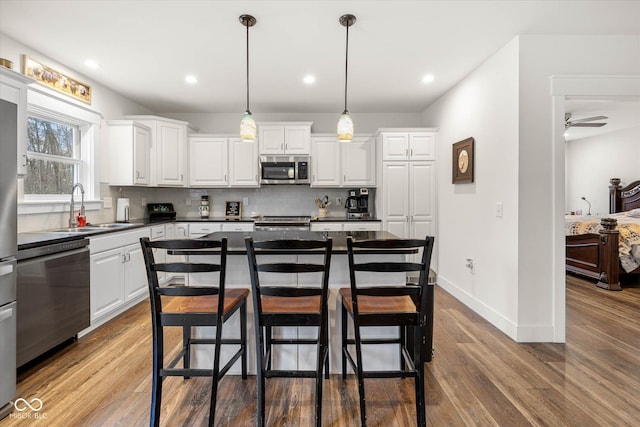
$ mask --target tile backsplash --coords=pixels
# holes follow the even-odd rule
[[[254,213],[258,215],[317,215],[318,210],[315,204],[315,199],[327,195],[331,203],[327,210],[328,216],[345,217],[344,205],[348,188],[315,188],[299,185],[272,185],[248,189],[211,189],[120,187],[101,184],[101,198],[112,197],[113,204],[111,208],[87,211],[87,220],[91,223],[115,222],[116,214],[116,201],[118,197],[130,198],[130,219],[141,219],[146,217],[146,203],[172,202],[179,218],[198,218],[198,208],[202,195],[209,195],[210,217],[224,217],[225,201],[243,201],[247,198],[248,204],[242,207],[243,216],[248,217]],[[68,213],[57,213],[18,215],[18,232],[36,231],[67,226]],[[370,208],[373,209],[375,197],[375,189],[370,189]],[[337,204],[337,197],[342,201]]]

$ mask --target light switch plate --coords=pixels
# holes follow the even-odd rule
[[[112,207],[112,197],[104,197],[103,200],[103,209],[111,209]]]
[[[503,217],[503,203],[501,202],[497,202],[495,206],[495,213],[496,217],[500,218]]]
[[[243,204],[244,206],[248,206],[249,204],[249,198],[247,197],[243,197]]]

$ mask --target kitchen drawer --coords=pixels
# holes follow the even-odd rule
[[[222,223],[209,222],[205,223],[189,223],[189,238],[196,238],[204,236],[212,233],[221,231],[222,227]]]
[[[345,222],[343,227],[343,231],[382,231],[382,223],[378,221],[369,221],[365,222],[355,221]]]
[[[117,232],[100,235],[93,237],[89,237],[89,245],[90,253],[92,254],[115,248],[137,243],[139,245],[139,239],[143,237],[150,237],[150,231],[148,227],[143,228],[140,228],[130,231]]]
[[[254,230],[254,224],[251,222],[237,222],[235,223],[223,223],[222,226],[222,231],[238,231],[249,232]]]
[[[343,223],[339,222],[314,222],[310,224],[310,230],[313,231],[342,231],[343,229]]]
[[[165,228],[164,224],[159,226],[155,226],[151,227],[150,238],[150,240],[154,241],[155,240],[160,240],[165,238]]]

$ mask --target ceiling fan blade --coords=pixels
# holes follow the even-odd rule
[[[581,119],[571,120],[569,123],[573,125],[577,124],[575,123],[580,123],[593,121],[598,120],[605,120],[609,118],[605,116],[592,116],[594,117],[590,117]]]
[[[601,127],[606,125],[608,123],[579,123],[569,122],[568,127]]]

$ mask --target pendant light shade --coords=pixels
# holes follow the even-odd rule
[[[250,142],[255,141],[257,132],[257,129],[255,121],[249,107],[249,28],[255,25],[257,21],[252,15],[240,15],[239,19],[242,25],[246,27],[246,110],[243,115],[240,124],[240,137],[243,141]]]
[[[337,133],[339,141],[351,141],[353,138],[354,128],[353,121],[348,110],[347,105],[348,62],[348,45],[349,27],[355,23],[356,17],[350,14],[342,15],[339,20],[340,24],[346,27],[346,42],[345,65],[345,91],[344,95],[345,101],[344,111],[340,117],[337,127]]]

